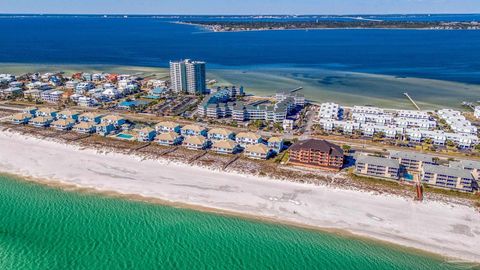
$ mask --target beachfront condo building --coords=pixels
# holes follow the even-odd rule
[[[289,163],[295,165],[319,169],[338,171],[343,167],[344,157],[343,150],[339,146],[324,140],[307,139],[296,143],[290,148],[290,156]]]
[[[171,88],[176,92],[183,92],[191,94],[202,94],[206,93],[206,62],[194,61],[187,59],[180,61],[170,61],[170,68]]]
[[[459,161],[454,161],[449,163],[449,167],[458,169],[462,169],[470,171],[476,180],[478,180],[480,176],[480,163],[479,161],[469,160],[461,160]]]
[[[421,176],[422,182],[426,184],[449,189],[453,189],[466,192],[472,192],[473,188],[472,185],[475,181],[471,171],[463,169],[453,168],[445,166],[431,165],[427,164],[423,166],[421,172]]]
[[[355,173],[372,177],[399,180],[400,165],[398,160],[391,159],[382,157],[377,157],[365,155],[358,155],[356,160]]]
[[[436,163],[433,156],[414,152],[407,152],[400,151],[396,152],[391,152],[390,154],[390,158],[398,161],[405,169],[418,172],[422,169],[423,166],[428,164],[431,165],[435,165]]]

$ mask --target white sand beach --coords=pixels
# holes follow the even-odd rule
[[[78,147],[19,135],[5,131],[0,131],[0,172],[10,173],[28,177],[45,179],[105,191],[112,191],[128,194],[136,194],[148,197],[275,219],[280,221],[293,222],[315,227],[345,230],[354,234],[370,237],[451,257],[480,262],[480,213],[473,208],[430,201],[419,203],[409,199],[388,195],[375,195],[364,192],[303,184],[214,171],[208,169],[173,163],[167,161],[145,160],[136,156],[111,153],[100,153],[92,149],[82,149]]]

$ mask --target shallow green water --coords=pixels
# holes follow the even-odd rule
[[[408,109],[415,109],[403,93],[407,91],[422,109],[462,108],[462,101],[474,102],[480,99],[480,86],[476,85],[457,82],[409,77],[401,77],[320,69],[312,68],[272,67],[266,68],[246,67],[242,69],[221,69],[211,70],[211,76],[220,82],[226,84],[243,85],[248,93],[263,95],[273,95],[277,89],[293,89],[297,87],[302,87],[306,98],[316,102],[322,102],[333,101],[347,106],[360,105],[371,105],[389,108]]]
[[[204,213],[92,195],[73,193],[16,180],[0,175],[0,269],[209,269],[456,269],[455,265],[445,264],[439,259],[415,254],[414,252],[362,240],[350,239],[330,234]]]

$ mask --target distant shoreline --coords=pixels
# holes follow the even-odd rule
[[[380,22],[369,20],[371,21],[366,21],[372,23],[372,26],[362,26],[361,24],[353,23],[344,24],[352,26],[344,26],[327,23],[323,23],[318,26],[309,26],[303,27],[303,24],[296,22],[277,22],[273,23],[251,22],[199,22],[177,21],[172,23],[187,25],[196,26],[212,32],[241,32],[264,31],[286,31],[291,30],[295,31],[302,30],[308,31],[313,30],[416,30],[439,31],[461,31],[459,30],[471,31],[480,30],[480,23],[478,24],[468,23],[470,24],[463,23],[448,25],[436,24],[432,24],[432,26],[406,27],[400,25],[406,25],[399,22],[397,27],[395,23],[390,26],[374,26],[375,24]],[[315,25],[315,23],[310,23],[307,25]],[[268,27],[263,25],[269,25]]]

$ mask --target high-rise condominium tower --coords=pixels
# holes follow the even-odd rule
[[[181,61],[170,61],[170,68],[171,88],[176,92],[186,92],[190,94],[202,94],[206,92],[206,66],[205,62],[193,61],[188,59]]]

